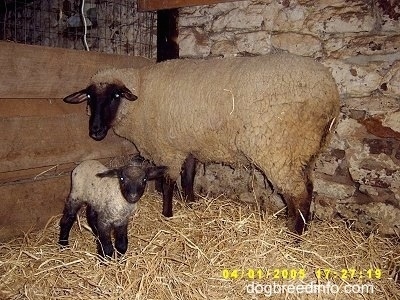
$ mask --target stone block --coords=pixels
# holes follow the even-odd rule
[[[317,38],[313,36],[305,34],[293,33],[278,33],[272,35],[271,39],[271,43],[273,47],[281,49],[286,50],[291,53],[298,54],[298,55],[314,57],[322,55],[322,48],[321,41]]]
[[[395,62],[387,73],[382,79],[380,83],[380,89],[384,95],[390,96],[393,97],[399,97],[400,93],[400,60]],[[399,46],[400,48],[400,44],[399,42]]]

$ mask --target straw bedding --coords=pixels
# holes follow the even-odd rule
[[[328,283],[337,285],[340,289],[338,293],[329,292],[316,294],[283,291],[272,295],[272,299],[400,299],[400,285],[396,282],[400,264],[399,238],[385,238],[375,235],[366,236],[347,228],[343,222],[324,223],[314,220],[308,231],[299,239],[287,231],[284,217],[270,216],[262,218],[252,207],[223,199],[202,199],[191,207],[182,206],[180,202],[175,203],[175,216],[168,220],[161,216],[161,203],[159,195],[147,194],[141,200],[137,214],[130,225],[128,251],[121,260],[101,261],[96,255],[95,242],[86,224],[85,218],[81,215],[79,223],[74,225],[70,238],[70,247],[61,251],[57,244],[59,215],[51,219],[45,229],[0,245],[0,299],[267,299],[267,287],[258,294],[249,294],[252,285],[282,286],[309,284],[327,284],[328,280],[316,278],[315,271],[322,268],[341,273],[341,269],[354,268],[358,271],[372,269],[382,269],[381,279],[331,278]],[[345,284],[355,285],[368,284],[373,285],[373,292],[342,294]],[[268,271],[279,273],[278,279],[271,278],[253,279],[247,277],[253,270],[256,274],[259,268],[265,275]],[[283,278],[291,270],[305,270],[306,278],[300,278],[298,271],[292,271],[292,278]]]

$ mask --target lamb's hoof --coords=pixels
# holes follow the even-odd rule
[[[58,243],[61,247],[62,248],[64,248],[68,246],[69,245],[68,240],[59,240]]]
[[[98,252],[97,255],[97,256],[99,260],[101,265],[107,265],[111,262],[114,261],[115,257],[114,258],[114,253],[110,254],[107,254],[107,255],[102,252]]]

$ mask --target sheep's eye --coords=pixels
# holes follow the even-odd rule
[[[113,100],[114,99],[119,99],[120,98],[120,94],[119,93],[115,93],[114,96]]]
[[[124,177],[120,177],[120,181],[124,181]]]
[[[147,180],[147,178],[143,178],[143,182],[146,182]]]

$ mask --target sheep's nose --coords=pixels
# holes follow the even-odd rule
[[[89,136],[95,140],[99,141],[105,138],[107,134],[107,129],[103,128],[95,130],[95,129],[90,130],[89,135]]]
[[[100,122],[93,122],[90,127],[90,130],[93,132],[99,132],[104,130],[104,126],[102,126]]]

